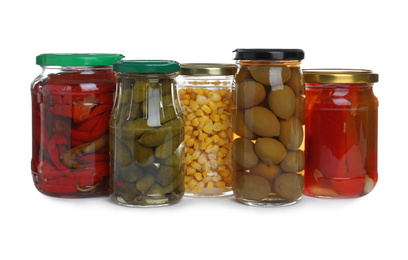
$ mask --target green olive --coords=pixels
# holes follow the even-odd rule
[[[246,126],[256,134],[260,136],[269,137],[278,136],[280,132],[280,128],[279,121],[275,115],[268,109],[260,106],[256,106],[246,110],[244,115]]]
[[[276,178],[273,184],[273,189],[276,194],[283,199],[290,201],[294,201],[299,199],[302,196],[304,187],[304,180],[303,176],[300,175],[295,173],[285,173],[276,177]]]
[[[270,194],[271,188],[269,182],[264,178],[260,176],[256,175],[245,175],[243,176],[237,180],[235,188],[237,193],[245,199],[252,200],[261,200],[265,198]]]
[[[291,72],[291,76],[287,82],[286,83],[293,91],[297,97],[298,96],[304,94],[305,92],[304,80],[302,75],[300,67],[294,67],[290,68]]]
[[[249,80],[250,81],[244,81],[242,82],[237,84],[235,91],[235,95],[233,95],[233,101],[236,104],[237,108],[247,108],[255,106],[262,102],[265,99],[266,93],[264,86],[258,82]]]
[[[295,117],[292,117],[288,120],[280,120],[280,133],[279,137],[278,137],[281,142],[287,149],[296,151],[299,148],[303,141],[303,130],[301,122]]]
[[[135,185],[136,189],[143,193],[147,192],[151,186],[155,183],[155,179],[153,175],[151,174],[145,174],[145,176],[138,180]]]
[[[280,168],[278,165],[268,164],[262,161],[258,163],[258,165],[251,169],[250,172],[252,174],[261,176],[268,180],[271,184],[275,178],[280,172]]]
[[[276,86],[272,88],[270,93],[268,99],[269,106],[276,116],[283,119],[289,119],[293,114],[295,110],[296,106],[296,97],[291,88],[286,85],[282,85],[280,86]]]
[[[270,138],[267,137],[263,138],[258,138],[255,143],[254,150],[261,160],[268,164],[273,164],[277,165],[278,164],[283,160],[286,155],[286,150],[283,144],[277,140],[273,138]]]
[[[233,141],[233,157],[234,161],[245,169],[251,168],[256,166],[259,160],[259,158],[258,157],[254,151],[254,145],[249,139],[245,138],[238,138]]]
[[[289,80],[289,79],[291,75],[291,70],[286,66],[252,66],[248,68],[250,72],[252,77],[257,81],[265,85],[274,86],[282,85]]]
[[[245,80],[249,80],[252,79],[252,78],[247,67],[240,67],[235,77],[235,81],[238,83],[239,83]]]
[[[236,109],[232,111],[232,129],[237,136],[244,137],[254,140],[258,137],[252,130],[251,131],[245,123],[244,114],[244,110],[240,109]]]
[[[302,150],[299,150],[295,151],[288,151],[285,157],[280,164],[281,169],[286,172],[299,172],[304,170],[305,164],[305,156],[303,151]]]

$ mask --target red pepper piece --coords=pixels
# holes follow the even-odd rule
[[[62,116],[72,118],[73,116],[73,106],[68,104],[57,104],[52,107],[50,107],[50,113],[55,116]]]
[[[50,163],[46,160],[42,159],[37,166],[38,172],[42,180],[49,180],[63,177],[66,176],[62,172],[58,170]]]
[[[82,156],[78,157],[75,159],[77,162],[86,164],[94,162],[109,160],[109,154],[107,153],[100,154],[98,153],[91,153],[93,154],[89,154]]]
[[[110,111],[109,112],[105,112],[101,118],[101,119],[95,127],[95,128],[90,131],[82,131],[74,129],[71,130],[71,134],[72,138],[79,141],[90,142],[96,139],[97,139],[107,132],[109,127]]]
[[[94,117],[89,119],[82,123],[77,125],[74,129],[82,131],[92,131],[96,126],[101,119],[102,117],[102,115],[98,115]]]
[[[67,137],[63,135],[56,134],[51,137],[49,144],[48,151],[48,152],[52,161],[58,170],[59,170],[67,176],[67,177],[74,178],[73,174],[70,171],[61,161],[62,156],[63,154],[62,150],[67,150],[69,145],[69,141]]]
[[[102,94],[98,96],[98,103],[107,104],[113,104],[114,100],[114,98],[115,94],[111,92],[103,94]]]
[[[66,177],[63,177],[51,180],[49,180],[45,181],[47,182],[43,182],[39,183],[39,188],[45,192],[56,194],[62,194],[60,195],[70,194],[74,193],[78,191],[75,185],[76,185],[76,181],[70,178]]]
[[[47,80],[47,84],[64,84],[77,85],[83,83],[89,82],[92,83],[97,83],[116,82],[116,78],[112,72],[95,72],[94,70],[92,74],[90,74],[86,71],[83,72],[71,72],[67,73],[53,74],[49,75],[49,79]]]

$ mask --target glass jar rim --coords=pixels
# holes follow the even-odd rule
[[[364,69],[347,69],[327,68],[322,69],[303,69],[303,74],[305,83],[336,83],[340,84],[345,83],[343,84],[350,83],[373,83],[378,82],[378,74],[374,73],[370,70]]]
[[[182,63],[184,64],[180,64],[180,70],[179,75],[194,76],[216,76],[233,75],[235,74],[237,70],[237,66],[235,64],[213,63]]]
[[[110,66],[125,57],[120,54],[94,53],[44,53],[46,54],[41,54],[36,57],[36,64],[42,66]]]

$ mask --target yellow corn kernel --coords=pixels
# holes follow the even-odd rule
[[[192,97],[188,94],[184,94],[186,95],[179,95],[181,96],[183,100],[190,100],[191,98]]]
[[[204,115],[204,113],[202,109],[198,109],[195,114],[196,114],[196,116],[200,117]]]
[[[193,133],[193,135],[197,137],[198,136],[200,135],[200,131],[198,130],[194,130]]]
[[[196,110],[200,107],[199,106],[196,101],[192,100],[191,99],[189,107],[194,111],[198,111]]]
[[[204,172],[212,170],[211,169],[211,163],[208,161],[204,162],[202,165],[202,169]]]
[[[217,170],[220,171],[225,171],[226,170],[226,166],[224,165],[219,165]],[[218,164],[218,161],[217,162]]]
[[[188,113],[192,113],[193,111],[193,109],[189,106],[188,106],[185,108],[187,114]]]
[[[213,181],[217,182],[221,180],[223,178],[221,176],[217,175],[218,176],[213,176],[212,179]]]
[[[204,115],[199,118],[199,122],[204,125],[211,121],[209,117]]]
[[[207,99],[205,96],[201,95],[197,95],[197,99],[196,100],[197,104],[201,106],[205,104]]]
[[[221,192],[227,192],[228,190],[228,188],[226,187],[221,187]],[[229,187],[231,187],[230,185]]]
[[[202,188],[201,187],[197,187],[197,186],[193,188],[192,188],[191,192],[194,193],[201,193],[202,192]]]
[[[224,112],[224,108],[220,107],[221,108],[217,108],[219,109],[217,110],[219,114],[225,113]]]
[[[191,135],[193,133],[193,129],[195,129],[191,126],[186,126],[185,129],[185,134],[187,134]]]
[[[193,146],[195,142],[195,138],[187,137],[186,137],[187,139],[185,141],[185,145],[189,147]]]
[[[210,144],[208,144],[205,150],[205,152],[210,153],[211,153],[212,149],[214,145]]]
[[[225,178],[226,177],[230,176],[231,174],[232,173],[228,170],[223,170],[225,171],[219,171],[219,174],[223,177]]]
[[[202,174],[199,172],[195,172],[194,175],[195,179],[199,181],[201,181],[203,178]]]
[[[220,139],[220,136],[218,134],[214,134],[212,137],[212,138],[214,142],[214,143],[218,143]]]
[[[184,125],[185,123],[185,126],[190,126],[192,124],[191,121],[185,121]]]
[[[227,155],[229,150],[224,147],[221,147],[219,152],[224,156],[221,157],[225,157]]]
[[[198,140],[202,141],[206,139],[208,136],[208,134],[207,133],[203,133],[198,136]]]
[[[201,152],[200,150],[195,150],[192,155],[192,158],[195,160],[200,156]]]
[[[214,159],[210,159],[211,166],[215,169],[218,167],[218,164],[216,160]]]
[[[204,94],[204,90],[199,88],[194,88],[193,91],[194,92],[198,95],[203,95]]]
[[[220,117],[220,119],[224,121],[228,120],[228,116],[225,114],[221,114]]]
[[[214,182],[210,181],[207,183],[207,188],[209,189],[213,189],[214,185]]]
[[[205,137],[205,142],[209,144],[213,142],[213,139],[209,137],[207,137],[206,139]]]
[[[218,143],[218,145],[223,146],[227,143],[226,140],[228,139],[224,138],[222,139],[220,139]]]
[[[199,149],[201,150],[205,150],[207,147],[207,143],[204,141],[200,141],[199,144]]]
[[[187,154],[187,156],[185,158],[185,162],[186,164],[190,164],[193,160],[191,156],[192,155]]]
[[[187,183],[194,178],[191,176],[185,176],[184,178],[184,182]]]
[[[191,94],[193,90],[191,88],[187,88],[186,90],[185,88],[185,92]]]
[[[204,183],[200,181],[200,182],[197,183],[196,187],[204,188],[205,186],[205,184]]]
[[[182,97],[187,93],[186,90],[187,89],[179,89],[179,91],[178,92],[180,97]]]
[[[223,166],[225,163],[223,159],[219,157],[217,160],[217,162],[219,166]]]
[[[201,108],[205,113],[210,114],[212,111],[210,107],[206,105],[203,105]]]
[[[222,124],[220,123],[215,123],[213,126],[213,130],[216,131],[217,131],[217,132],[222,130]]]
[[[190,100],[182,100],[182,105],[187,106],[191,105],[190,104]]]
[[[192,119],[191,124],[195,127],[197,127],[199,124],[199,119],[196,117]]]
[[[222,99],[220,95],[216,93],[210,93],[210,99],[214,101],[220,101]]]
[[[221,101],[219,101],[215,103],[218,109],[221,108],[223,108],[223,102]],[[221,112],[220,114],[222,114]]]
[[[226,165],[231,165],[232,164],[232,160],[229,158],[225,158],[224,161]]]
[[[188,114],[186,118],[188,118],[186,119],[190,121],[193,120],[196,116],[196,115],[192,113],[190,114]]]
[[[218,108],[215,102],[213,101],[209,101],[208,105],[211,109],[213,111],[217,111],[217,107]]]
[[[200,164],[205,164],[203,163],[207,162],[207,158],[206,158],[205,154],[202,154],[198,157],[197,162]]]
[[[210,176],[206,176],[208,177],[204,177],[202,180],[203,183],[207,183],[212,180],[210,179],[213,177]]]
[[[197,185],[197,181],[194,179],[193,179],[189,181],[187,185],[188,187],[192,189],[193,188]]]
[[[218,153],[220,148],[219,145],[216,144],[212,147],[211,151],[212,153],[217,154]]]
[[[186,149],[186,154],[192,155],[194,153],[194,149],[190,148],[187,150]]]
[[[227,138],[227,136],[228,136],[226,131],[221,131],[218,133],[221,138]]]
[[[218,187],[225,187],[225,185],[226,185],[224,181],[217,181],[216,184]]]
[[[187,166],[187,167],[186,171],[187,175],[194,175],[196,173],[196,169],[190,166]]]
[[[212,115],[210,117],[213,122],[216,123],[220,121],[220,115],[216,114]]]
[[[199,141],[197,140],[195,140],[194,147],[193,145],[194,150],[198,150],[199,148]]]
[[[201,171],[201,166],[198,162],[194,161],[191,161],[190,163],[191,167],[195,168],[197,170]]]
[[[207,155],[209,159],[214,160],[218,159],[217,158],[217,155],[215,154],[210,153]]]
[[[210,121],[203,127],[203,131],[209,134],[213,131],[214,125],[212,121]]]

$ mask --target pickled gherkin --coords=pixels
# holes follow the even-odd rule
[[[112,180],[111,185],[111,192],[114,200],[120,205],[136,207],[146,207],[170,205],[179,201],[184,196],[184,123],[177,95],[175,77],[179,67],[178,63],[171,61],[123,61],[114,65],[114,69],[117,73],[118,81],[117,95],[110,123],[111,161]]]

